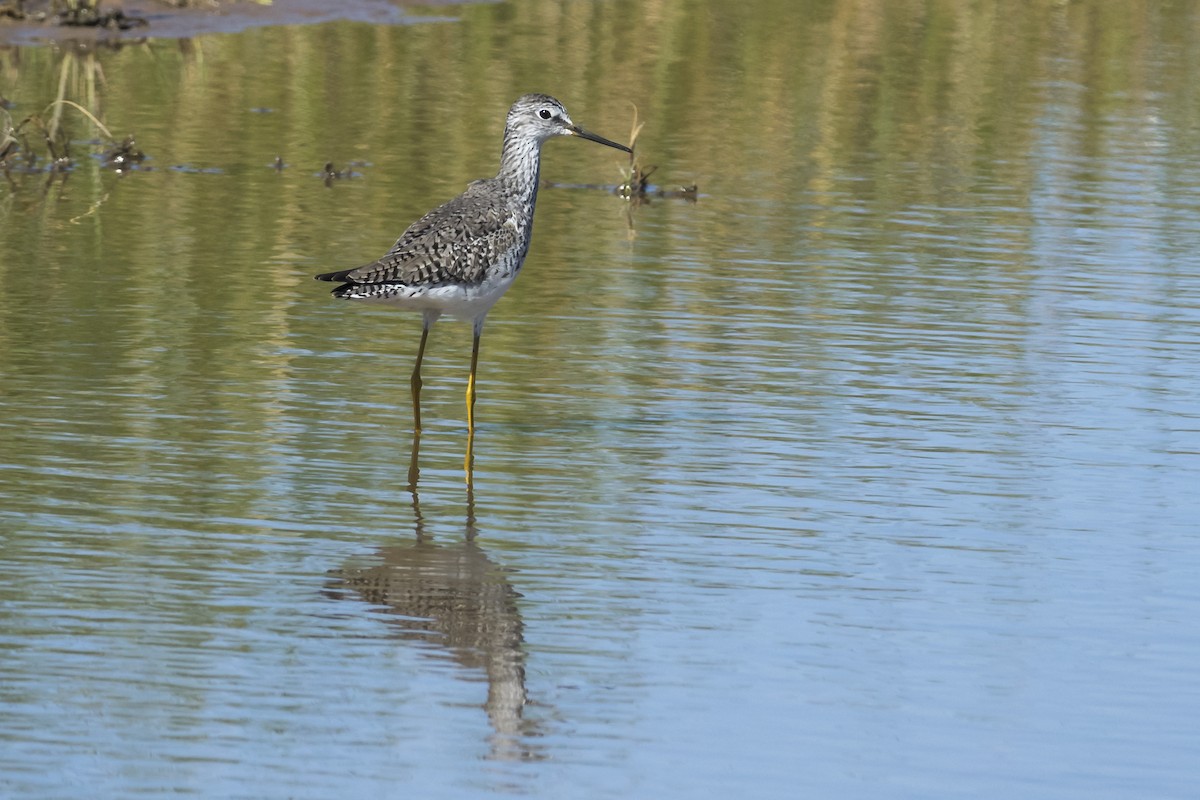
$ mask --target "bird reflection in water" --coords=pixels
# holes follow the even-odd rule
[[[407,482],[414,516],[414,540],[377,548],[369,565],[331,570],[325,595],[338,599],[360,599],[383,609],[391,619],[396,638],[436,645],[436,657],[448,658],[467,671],[472,679],[481,674],[489,686],[485,708],[494,732],[490,739],[491,757],[500,760],[538,760],[544,756],[532,740],[539,735],[537,723],[523,718],[528,699],[525,683],[525,655],[523,647],[523,624],[517,602],[520,596],[510,584],[507,570],[493,562],[478,544],[473,485],[468,472],[464,540],[446,544],[435,543],[427,533],[418,491],[420,433],[415,433]]]

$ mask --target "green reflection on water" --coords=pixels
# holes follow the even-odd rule
[[[1190,299],[1171,307],[1192,208],[1179,202],[1196,185],[1198,36],[1188,4],[1085,2],[520,2],[459,8],[460,20],[402,27],[339,24],[130,45],[116,51],[0,50],[0,86],[15,120],[41,110],[60,93],[92,110],[118,137],[133,133],[151,160],[129,175],[106,171],[79,140],[69,175],[14,173],[0,184],[0,522],[15,534],[5,550],[22,581],[5,582],[6,599],[39,607],[128,611],[111,635],[169,654],[209,631],[171,627],[177,621],[235,628],[258,612],[280,636],[263,649],[290,650],[316,623],[270,616],[313,597],[344,551],[304,563],[291,542],[366,538],[394,576],[476,553],[468,546],[428,551],[376,542],[427,526],[448,542],[462,539],[461,506],[478,507],[489,557],[472,561],[477,576],[514,554],[564,556],[501,583],[500,653],[524,669],[515,594],[552,588],[569,562],[573,584],[611,594],[611,572],[642,565],[637,539],[663,531],[653,564],[633,576],[667,596],[694,583],[742,588],[708,563],[741,558],[794,593],[795,565],[776,560],[798,530],[812,543],[894,525],[922,544],[956,524],[983,553],[1015,549],[1004,532],[1043,525],[1037,469],[1055,461],[1033,422],[1058,421],[1058,444],[1090,441],[1065,486],[1087,500],[1138,482],[1095,488],[1096,462],[1121,461],[1168,499],[1180,447],[1161,421],[1188,375],[1180,366]],[[410,441],[407,386],[420,320],[333,302],[311,275],[373,259],[418,215],[495,168],[503,110],[530,89],[559,95],[581,125],[619,140],[636,105],[647,124],[639,144],[663,183],[700,184],[698,204],[657,202],[633,212],[604,192],[545,191],[526,273],[490,317],[481,364],[477,495],[464,502],[462,407],[470,329],[439,325],[427,362],[424,522],[403,493]],[[563,184],[617,182],[620,158],[564,141],[548,146],[543,176]],[[848,562],[836,548],[812,556],[839,595],[846,575],[877,592],[877,540],[860,536]],[[1070,422],[1107,387],[1152,444]],[[1162,341],[1163,360],[1095,336],[1100,315],[1143,323]],[[1140,214],[1147,242],[1135,254],[1105,252],[1095,239],[1124,214]],[[648,611],[626,584],[621,603],[584,608],[590,625],[612,629]],[[1112,360],[1097,388],[1058,385],[1057,373],[1092,358]],[[727,536],[727,554],[685,549],[697,532]],[[886,569],[903,596],[910,564],[890,549]],[[328,160],[360,174],[326,187],[317,173]],[[997,573],[1025,606],[1040,584]],[[1179,523],[1167,501],[1123,507]],[[160,591],[158,618],[141,616],[144,585]],[[726,608],[698,607],[694,629],[720,623]],[[216,693],[195,670],[179,680],[189,694]],[[939,687],[945,674],[920,661],[916,682]],[[50,647],[49,667],[68,675],[76,662]],[[1157,272],[1140,284],[1121,280],[1148,259]],[[1118,380],[1153,372],[1142,396]],[[232,574],[243,591],[232,611],[223,591]],[[131,691],[118,705],[167,707]],[[80,141],[95,134],[75,116],[65,115]],[[541,624],[558,613],[542,591]],[[974,607],[981,626],[1005,615]],[[936,564],[958,580],[959,560]],[[323,644],[306,655],[335,658]]]
[[[729,275],[730,263],[792,264],[807,251],[875,253],[915,265],[973,255],[1009,277],[993,297],[968,281],[938,287],[967,311],[990,298],[1022,322],[1022,280],[1038,212],[1028,200],[1037,179],[1039,121],[1050,105],[1071,107],[1069,139],[1096,171],[1103,151],[1144,146],[1145,129],[1107,130],[1110,116],[1136,114],[1153,99],[1165,152],[1194,150],[1196,93],[1182,57],[1156,61],[1147,53],[1196,51],[1183,5],[1045,2],[1012,10],[1004,3],[790,3],[619,2],[590,4],[521,3],[462,7],[460,22],[391,27],[350,24],[252,30],[239,35],[137,44],[110,51],[4,50],[0,67],[15,119],[38,110],[60,93],[92,110],[118,137],[132,132],[150,157],[145,169],[121,176],[105,169],[77,142],[77,165],[70,175],[14,174],[0,198],[0,273],[8,294],[0,312],[0,366],[24,424],[5,427],[9,458],[20,463],[44,449],[42,431],[77,426],[79,448],[99,448],[93,459],[112,465],[114,443],[133,436],[203,452],[215,438],[242,435],[268,446],[291,438],[285,419],[299,412],[315,428],[342,396],[401,417],[403,399],[381,370],[403,375],[415,345],[416,322],[334,306],[308,281],[313,272],[366,261],[383,251],[411,219],[494,167],[503,110],[515,95],[532,88],[559,94],[583,125],[619,137],[635,102],[648,122],[640,146],[668,183],[698,182],[705,195],[698,207],[664,204],[626,222],[620,202],[599,194],[561,192],[541,206],[530,271],[498,311],[512,324],[491,327],[485,341],[483,397],[521,399],[493,416],[511,424],[551,413],[574,384],[594,391],[596,404],[634,403],[648,392],[737,382],[731,374],[665,375],[617,359],[573,359],[570,354],[641,351],[643,365],[663,355],[675,313],[698,317],[687,348],[718,355],[733,331],[714,310],[743,307],[777,324],[842,314],[839,279],[817,262],[802,273]],[[620,160],[558,143],[548,151],[546,174],[561,181],[616,182]],[[433,336],[449,395],[437,413],[457,420],[450,398],[462,385],[467,334],[445,327]],[[886,317],[921,282],[894,273],[861,278],[879,284],[861,313]],[[324,162],[353,163],[360,176],[326,188],[315,175]],[[238,484],[265,479],[273,465],[252,455],[236,465]],[[804,285],[802,309],[762,291]],[[80,140],[92,137],[88,124],[65,114]],[[320,362],[316,348],[350,357]],[[290,165],[280,173],[268,166],[277,155]],[[124,457],[148,458],[134,446]]]
[[[42,49],[7,50],[0,59],[15,118],[42,108],[59,90],[94,111],[118,137],[131,131],[151,157],[151,171],[118,177],[84,156],[67,178],[18,174],[4,191],[1,271],[10,296],[0,314],[5,373],[49,369],[65,375],[132,381],[141,392],[185,395],[178,386],[210,376],[245,386],[249,397],[276,395],[289,358],[281,355],[296,326],[328,326],[331,341],[367,324],[346,313],[334,324],[306,281],[311,271],[369,260],[422,211],[494,168],[500,118],[511,97],[533,86],[562,96],[586,125],[619,136],[630,100],[649,122],[641,144],[667,180],[699,182],[717,212],[699,216],[683,206],[664,209],[652,220],[667,231],[637,244],[648,262],[668,251],[671,229],[703,242],[688,280],[712,286],[696,300],[718,308],[732,291],[720,270],[743,253],[790,263],[801,249],[851,234],[845,246],[915,259],[961,245],[918,237],[930,221],[946,231],[943,212],[897,220],[898,210],[963,208],[961,234],[968,242],[984,214],[991,247],[1012,252],[1007,269],[1023,269],[1031,225],[1037,122],[1049,103],[1073,102],[1079,152],[1097,149],[1107,116],[1148,102],[1180,118],[1164,120],[1165,149],[1194,147],[1195,127],[1182,123],[1197,98],[1180,60],[1149,62],[1146,52],[1195,49],[1182,5],[1036,3],[1014,15],[1005,4],[750,3],[661,2],[557,5],[532,3],[462,8],[462,22],[387,28],[354,24],[255,30],[236,36],[157,42],[83,54]],[[652,310],[670,303],[667,271],[639,273],[636,285],[606,292],[607,278],[591,264],[622,258],[617,204],[566,193],[540,219],[534,253],[536,276],[505,301],[513,318],[532,319],[557,304]],[[617,163],[610,155],[557,146],[548,154],[548,173],[562,179],[617,180]],[[363,177],[326,190],[313,175],[325,161],[360,161]],[[551,320],[520,332],[530,352],[562,340],[572,322]],[[397,321],[396,336],[372,342],[385,352],[408,354],[414,337]],[[1130,129],[1102,139],[1109,148],[1138,145],[1144,131]],[[793,214],[757,214],[759,202],[795,209]],[[277,154],[292,166],[280,174],[266,167]],[[803,279],[822,292],[820,264]],[[983,194],[995,209],[972,208],[972,196]],[[500,338],[492,349],[516,348],[517,342]],[[87,125],[75,118],[79,137],[90,137]]]

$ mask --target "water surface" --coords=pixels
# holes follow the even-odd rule
[[[0,87],[15,122],[65,93],[148,153],[142,168],[119,176],[91,156],[93,129],[69,113],[78,161],[66,176],[17,170],[0,188],[0,699],[0,787],[10,796],[402,797],[1190,797],[1197,779],[1197,480],[1200,476],[1200,175],[1195,14],[1188,4],[1036,3],[1016,15],[1005,4],[762,2],[510,3],[452,8],[449,23],[276,27],[98,51],[0,50]],[[439,322],[426,357],[423,436],[413,442],[407,387],[420,321],[400,313],[336,303],[310,275],[378,257],[413,218],[495,168],[504,109],[530,89],[558,95],[579,123],[612,139],[626,136],[635,103],[646,123],[638,148],[664,187],[698,183],[699,201],[658,200],[634,209],[604,190],[544,190],[530,258],[519,282],[491,314],[483,341],[472,484],[463,473],[469,327]],[[614,151],[567,139],[547,145],[542,176],[562,184],[616,184],[624,163]],[[356,174],[325,185],[318,172],[327,160]]]

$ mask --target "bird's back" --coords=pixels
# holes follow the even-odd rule
[[[402,289],[431,288],[449,286],[471,287],[511,277],[518,270],[528,248],[532,207],[525,211],[519,198],[513,196],[499,180],[490,179],[472,182],[464,193],[430,212],[410,226],[383,257],[366,265],[316,276],[319,280],[342,281],[346,284],[334,290],[335,295],[348,298],[379,299]]]

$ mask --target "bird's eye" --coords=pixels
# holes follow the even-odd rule
[[[544,120],[548,120],[552,118],[552,112],[546,108],[541,108],[538,113],[539,117]]]

